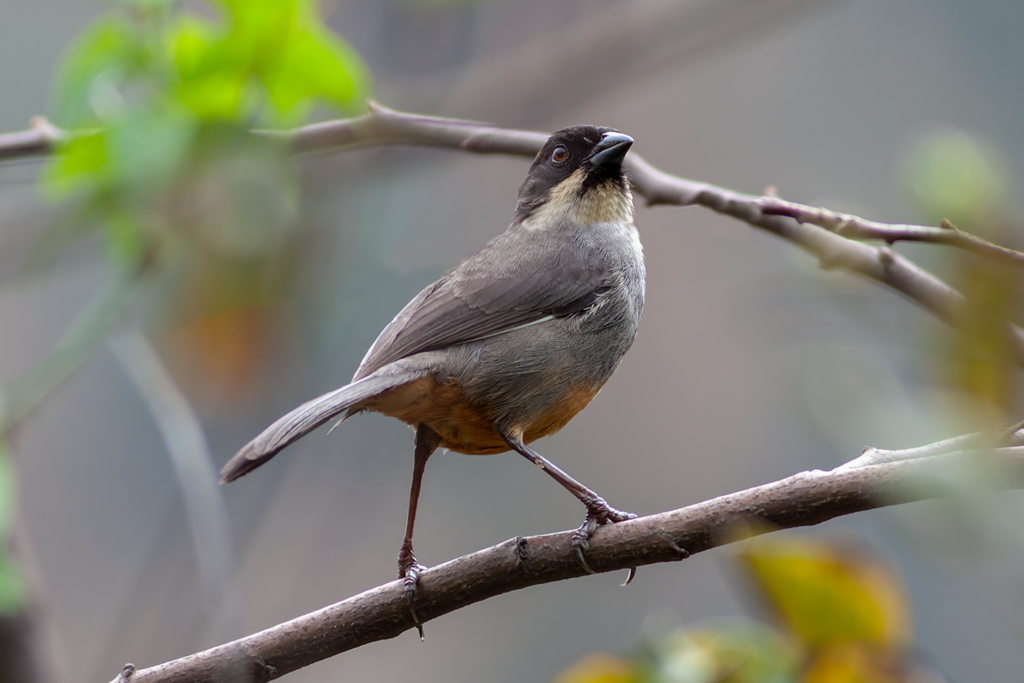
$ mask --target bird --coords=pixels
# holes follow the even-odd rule
[[[537,464],[586,506],[586,520],[573,534],[573,550],[586,571],[592,572],[585,559],[589,539],[599,526],[635,518],[631,513],[619,511],[528,445],[560,430],[598,394],[634,341],[645,301],[645,265],[624,158],[635,140],[614,128],[575,125],[552,133],[535,157],[520,188],[511,226],[414,297],[379,335],[348,384],[305,403],[280,418],[238,451],[221,470],[221,484],[237,480],[316,428],[340,416],[339,423],[360,412],[373,411],[402,420],[414,430],[414,465],[405,536],[398,557],[399,572],[415,625],[423,634],[414,599],[418,579],[424,568],[415,557],[412,538],[423,473],[428,458],[438,447],[473,456],[514,451]]]

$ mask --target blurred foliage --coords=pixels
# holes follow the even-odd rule
[[[6,548],[11,537],[16,505],[16,485],[13,464],[5,440],[0,439],[0,615],[12,615],[21,611],[27,599],[27,588],[22,573]]]
[[[253,127],[299,124],[317,102],[333,104],[350,113],[361,107],[368,92],[368,75],[357,55],[320,22],[311,0],[220,0],[214,4],[220,18],[210,19],[183,12],[170,0],[133,0],[90,27],[67,54],[57,79],[55,119],[60,126],[76,131],[55,156],[48,173],[47,186],[52,196],[62,198],[76,193],[105,232],[110,252],[119,260],[133,265],[179,230],[183,211],[194,224],[197,212],[208,211],[218,219],[226,218],[218,191],[231,190],[235,208],[254,224],[253,232],[266,232],[260,219],[269,189],[285,196],[292,194],[286,173],[267,170],[282,165],[278,140],[249,133]],[[214,241],[249,242],[250,236],[221,239],[218,234],[249,230],[230,219],[202,222]],[[251,241],[266,246],[267,236],[256,233]],[[222,178],[222,187],[208,187],[203,183]],[[282,213],[281,207],[271,207],[272,215]]]
[[[260,357],[242,365],[240,348],[267,348],[271,343],[257,337],[276,329],[269,321],[296,271],[298,190],[284,139],[253,130],[300,125],[316,107],[327,105],[349,116],[362,110],[370,89],[370,75],[357,53],[322,23],[313,0],[211,0],[207,6],[162,0],[120,0],[67,51],[56,80],[53,118],[68,134],[46,170],[44,192],[67,207],[66,215],[44,240],[37,255],[45,260],[84,235],[99,234],[112,263],[124,273],[162,276],[164,299],[148,309],[170,330],[168,351],[184,339],[180,356],[196,359],[199,371],[191,374],[243,395],[265,363]],[[239,329],[225,330],[232,320],[239,321]]]
[[[598,653],[585,657],[558,676],[553,683],[940,683],[945,679],[916,660],[911,649],[912,635],[908,602],[901,581],[891,567],[856,545],[820,542],[790,537],[751,541],[735,559],[760,603],[768,608],[776,626],[743,620],[724,621],[696,629],[654,627],[625,655]]]
[[[961,409],[977,414],[985,424],[1016,422],[1021,411],[1019,374],[1009,340],[1004,332],[1004,321],[1024,322],[1020,316],[1024,304],[1020,271],[983,260],[959,250],[950,250],[952,273],[948,278],[951,284],[967,297],[968,305],[958,323],[964,334],[951,336],[933,371],[939,383],[960,394],[966,400]],[[950,230],[960,227],[991,241],[1012,246],[1019,241],[1021,217],[1010,204],[1007,190],[1011,185],[1009,164],[995,147],[980,138],[956,129],[946,128],[933,131],[921,137],[911,150],[905,163],[907,179],[915,201],[929,220],[938,223],[941,219]]]
[[[905,172],[912,195],[930,222],[936,223],[946,218],[956,224],[966,224],[991,213],[1004,203],[1008,186],[1008,164],[993,146],[976,137],[954,128],[940,128],[925,133],[913,146],[907,158]],[[971,232],[985,233],[985,223],[972,224]]]
[[[751,544],[738,559],[779,621],[804,644],[818,649],[853,640],[880,645],[902,643],[910,639],[911,629],[902,587],[897,576],[887,567],[856,548],[843,548],[837,544],[825,545],[807,540],[791,539],[785,541],[761,541]]]

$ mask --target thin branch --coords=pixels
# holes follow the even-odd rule
[[[869,447],[865,448],[861,455],[837,468],[838,471],[916,459],[931,458],[960,451],[992,449],[1024,446],[1024,420],[1010,427],[987,430],[959,436],[933,443],[906,449],[892,450]]]
[[[962,293],[885,246],[877,247],[853,240],[808,220],[803,222],[787,215],[778,215],[782,206],[777,200],[742,193],[677,177],[656,168],[636,154],[630,154],[627,159],[635,191],[647,199],[648,205],[699,205],[738,219],[790,241],[816,257],[823,268],[843,270],[866,277],[904,295],[951,326],[960,329],[970,306]],[[403,113],[369,102],[369,112],[358,117],[315,124],[288,131],[267,131],[263,133],[286,140],[297,153],[397,144],[448,148],[477,153],[534,156],[546,139],[546,133],[504,129],[476,122]],[[1007,321],[1002,321],[1007,345],[1015,362],[1024,367],[1024,330]],[[968,236],[949,244],[977,250],[979,238]],[[847,216],[846,224],[885,227],[856,217]],[[999,253],[998,260],[1005,263],[1015,252],[992,245]],[[979,249],[976,253],[993,258],[993,249]],[[807,220],[815,215],[813,210],[799,215]],[[827,211],[818,215],[824,223]],[[0,139],[0,158],[4,157]]]
[[[1001,475],[990,480],[991,487],[1008,489],[1024,487],[1024,446],[987,451],[957,452],[935,457],[830,472],[812,471],[691,506],[600,528],[590,542],[587,559],[596,572],[611,572],[649,564],[678,561],[696,553],[776,529],[814,525],[846,514],[914,501],[953,496],[963,492],[963,486],[946,478],[950,468],[975,465],[998,467]],[[133,683],[206,682],[233,680],[236,675],[253,682],[267,681],[364,644],[391,638],[414,628],[401,581],[393,581],[338,603],[236,641],[154,667],[135,670],[128,679]],[[571,550],[572,531],[548,535],[513,539],[427,570],[421,576],[416,598],[418,616],[425,622],[488,598],[532,586],[586,575]]]
[[[0,134],[0,160],[45,155],[52,153],[55,149],[56,143],[64,137],[65,133],[51,124],[44,117],[33,117],[30,122],[32,127],[28,130],[4,134]]]
[[[759,203],[764,214],[786,216],[803,223],[810,223],[826,229],[840,236],[855,239],[882,240],[890,244],[900,241],[911,241],[954,246],[1002,264],[1018,268],[1024,268],[1024,253],[993,244],[977,236],[960,230],[946,220],[939,227],[901,224],[890,224],[867,220],[857,216],[771,197],[762,197]]]
[[[765,198],[677,177],[656,168],[632,152],[627,160],[635,192],[646,198],[648,205],[699,205],[738,219],[789,241],[815,256],[823,268],[843,270],[869,278],[904,295],[951,326],[959,329],[969,306],[964,295],[886,246],[877,247],[850,239],[810,222],[803,222],[765,210]],[[360,117],[317,124],[278,134],[290,140],[296,152],[359,148],[373,145],[400,144],[449,148],[485,154],[535,155],[546,138],[545,133],[503,129],[474,122],[401,113],[371,102],[369,113]],[[1004,332],[1015,363],[1024,367],[1024,330],[1004,320]]]

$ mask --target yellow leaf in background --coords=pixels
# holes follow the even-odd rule
[[[758,591],[785,628],[807,647],[814,648],[851,641],[862,641],[887,646],[901,646],[910,640],[912,630],[906,597],[899,577],[876,557],[852,547],[794,539],[773,539],[752,542],[739,558]]]
[[[639,679],[634,674],[633,666],[625,659],[606,653],[594,653],[583,658],[564,671],[555,679],[552,683],[639,683]]]
[[[808,665],[801,678],[801,683],[899,683],[900,678],[894,678],[881,669],[880,665],[870,657],[869,649],[853,644],[823,649]]]
[[[862,642],[842,644],[821,649],[809,657],[798,683],[948,683],[946,679],[937,671],[919,660],[910,651],[883,651],[880,647]]]

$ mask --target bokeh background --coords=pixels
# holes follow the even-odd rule
[[[1024,150],[1020,113],[1024,108],[1024,6],[1012,0],[876,0],[695,2],[548,0],[325,0],[327,21],[367,60],[379,100],[392,107],[546,131],[581,122],[617,127],[636,138],[635,151],[666,171],[757,194],[772,185],[782,196],[894,223],[928,219],[911,186],[916,150],[936,135],[967,135],[995,161],[1007,199],[1020,195]],[[855,457],[863,446],[910,447],[954,435],[972,427],[934,366],[951,343],[952,332],[896,295],[846,274],[826,272],[789,244],[700,208],[637,209],[648,265],[648,300],[637,343],[603,393],[561,433],[536,444],[540,451],[623,509],[652,514]],[[398,422],[370,414],[308,437],[257,472],[223,489],[237,555],[231,588],[239,600],[211,600],[204,591],[183,501],[162,437],[116,353],[102,344],[85,366],[19,428],[12,441],[19,477],[20,545],[40,601],[46,657],[56,681],[111,680],[125,662],[153,665],[283,621],[393,579],[411,475],[412,434]],[[307,156],[296,161],[301,191],[286,228],[231,246],[267,259],[270,296],[222,306],[221,279],[208,261],[196,260],[152,303],[140,320],[200,418],[218,466],[277,415],[348,380],[375,335],[418,290],[507,226],[528,160],[423,149],[392,148]],[[314,665],[288,680],[545,681],[589,651],[627,647],[654,613],[688,623],[749,612],[725,548],[675,564],[643,568],[628,589],[617,573],[543,586],[489,600],[427,624],[424,644],[411,632]],[[991,494],[992,516],[932,503],[866,513],[824,525],[820,532],[862,536],[893,559],[912,594],[919,648],[954,681],[1016,681],[1024,664],[1018,494]],[[86,242],[52,266],[33,266],[31,244],[56,218],[34,185],[43,164],[27,161],[0,165],[0,379],[9,381],[45,357],[70,321],[109,276],[100,250]],[[415,541],[420,561],[433,565],[513,537],[571,528],[583,519],[580,505],[523,458],[510,454],[478,459],[440,452],[427,469]],[[24,129],[30,116],[47,113],[54,68],[70,42],[104,7],[84,0],[5,0],[0,27],[0,132]],[[953,267],[941,249],[900,245],[898,250],[947,276]],[[1011,223],[1001,240],[1021,246]]]

